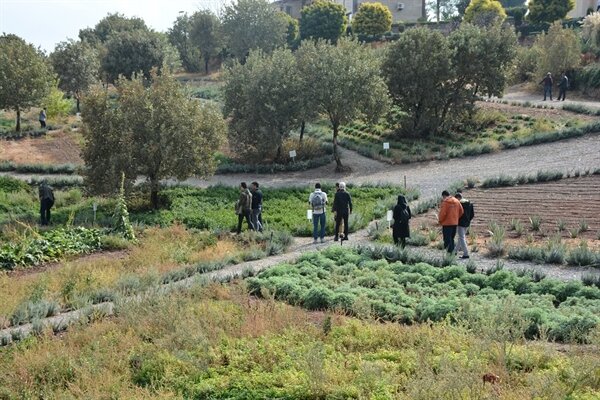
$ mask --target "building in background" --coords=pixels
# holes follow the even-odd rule
[[[572,18],[578,18],[585,17],[587,14],[589,9],[596,11],[597,7],[597,0],[575,0],[575,5],[573,9],[567,15],[567,17]]]

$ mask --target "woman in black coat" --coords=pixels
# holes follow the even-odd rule
[[[399,194],[397,204],[393,210],[393,217],[394,221],[393,228],[393,238],[396,246],[399,242],[404,249],[406,242],[406,238],[410,237],[409,226],[409,219],[412,217],[411,212],[405,197]]]

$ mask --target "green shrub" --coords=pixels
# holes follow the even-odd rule
[[[600,254],[596,253],[589,249],[586,241],[582,241],[577,248],[573,249],[569,252],[566,260],[569,265],[583,266],[587,266],[596,264],[600,264]]]
[[[22,191],[29,191],[30,188],[26,182],[7,176],[0,176],[0,192],[11,193]]]

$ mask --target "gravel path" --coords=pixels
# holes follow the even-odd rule
[[[500,100],[506,100],[510,102],[516,102],[523,103],[528,102],[534,105],[545,105],[549,107],[560,108],[565,104],[574,105],[581,105],[589,108],[596,109],[600,109],[600,102],[588,99],[582,98],[567,90],[565,101],[549,101],[551,100],[543,101],[543,89],[540,84],[539,91],[534,93],[524,89],[521,84],[509,89]],[[553,90],[553,97],[555,100],[558,95],[558,89]],[[494,99],[499,100],[498,98],[492,97]]]

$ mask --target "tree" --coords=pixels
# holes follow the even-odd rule
[[[302,90],[302,83],[295,58],[290,49],[277,49],[270,55],[257,51],[252,51],[244,64],[236,62],[226,70],[224,77],[224,114],[230,118],[229,142],[236,152],[244,156],[259,160],[278,158],[281,152],[282,141],[289,133],[293,126],[297,125],[302,112],[302,103],[299,94]]]
[[[151,31],[136,30],[131,32],[125,31],[113,34],[106,44],[106,52],[102,60],[102,69],[106,74],[108,81],[114,82],[120,74],[130,79],[135,73],[142,72],[147,79],[150,79],[152,68],[158,68],[159,72],[165,69],[172,71],[178,66],[179,61],[176,49],[169,44],[164,34]]]
[[[573,9],[575,4],[574,0],[530,0],[528,4],[529,13],[527,17],[531,22],[548,25],[558,20],[564,19],[569,11]]]
[[[279,15],[285,21],[287,26],[286,35],[286,42],[288,47],[292,49],[296,49],[299,44],[299,25],[298,20],[283,12],[280,12]]]
[[[551,72],[555,77],[559,77],[561,73],[571,71],[579,67],[581,60],[579,42],[579,38],[573,29],[569,28],[563,28],[559,21],[551,25],[547,33],[538,35],[532,47],[540,57],[537,61],[536,77],[537,84],[547,72]]]
[[[150,184],[152,205],[157,209],[160,180],[170,178],[185,179],[193,174],[203,176],[213,173],[215,166],[213,155],[222,141],[225,131],[225,125],[220,112],[215,106],[188,98],[183,92],[180,84],[171,75],[154,76],[148,88],[140,77],[132,80],[120,79],[117,83],[118,96],[113,101],[104,90],[93,90],[84,100],[83,119],[85,127],[83,157],[86,164],[86,181],[92,191],[99,193],[112,193],[116,192],[121,172],[131,182],[141,175],[146,177]]]
[[[226,43],[226,49],[239,60],[244,61],[251,50],[259,49],[267,53],[271,52],[275,49],[284,45],[286,40],[287,22],[278,15],[278,13],[267,0],[239,0],[233,4],[225,6],[222,18],[222,30]]]
[[[333,151],[338,171],[343,169],[337,146],[339,126],[361,117],[374,121],[387,110],[388,102],[388,96],[384,81],[380,75],[380,62],[373,54],[371,49],[350,39],[340,39],[337,45],[333,45],[323,40],[303,42],[297,52],[299,70],[306,82],[305,95],[311,100],[311,104],[318,112],[327,115],[332,128]]]
[[[53,80],[51,72],[46,63],[42,52],[15,35],[10,34],[0,36],[0,109],[11,109],[16,111],[16,132],[21,130],[21,111],[25,110],[40,103],[45,96],[49,93]]]
[[[185,14],[178,16],[172,27],[168,31],[167,35],[170,43],[177,49],[184,69],[189,72],[198,72],[201,68],[201,53],[199,48],[193,44],[190,37],[191,23],[191,19],[185,12]]]
[[[600,12],[595,12],[586,16],[582,22],[582,29],[581,36],[584,43],[585,47],[596,54],[600,53]]]
[[[89,28],[80,30],[79,37],[81,41],[85,41],[93,45],[101,44],[107,42],[112,34],[123,32],[131,32],[139,30],[149,31],[143,19],[137,17],[127,18],[123,14],[115,13],[113,14],[109,14],[97,23],[93,29]]]
[[[99,64],[98,55],[96,49],[87,43],[70,40],[69,41],[58,43],[53,53],[49,57],[55,73],[58,75],[59,81],[58,87],[62,90],[76,98],[77,112],[80,112],[80,99],[82,94],[97,80],[99,69]]]
[[[191,16],[190,25],[190,38],[193,45],[200,49],[200,52],[204,61],[205,73],[208,74],[209,70],[209,63],[212,58],[217,56],[221,50],[220,22],[216,15],[208,10],[196,12]]]
[[[506,13],[500,2],[495,0],[471,0],[470,5],[466,8],[464,16],[464,21],[483,26],[488,26],[503,22],[506,18]]]
[[[378,2],[373,3],[362,3],[352,21],[352,30],[354,34],[379,36],[391,30],[392,20],[392,14],[388,7]]]
[[[49,118],[62,117],[66,116],[70,112],[72,108],[72,104],[69,100],[64,97],[64,93],[59,89],[58,82],[59,81],[55,80],[47,96],[43,100],[43,104],[46,109],[48,119]]]
[[[301,10],[300,29],[300,36],[302,40],[310,38],[313,39],[325,39],[335,44],[339,38],[343,35],[346,30],[347,22],[346,11],[345,7],[340,4],[325,0],[316,0],[315,2],[305,7]]]

